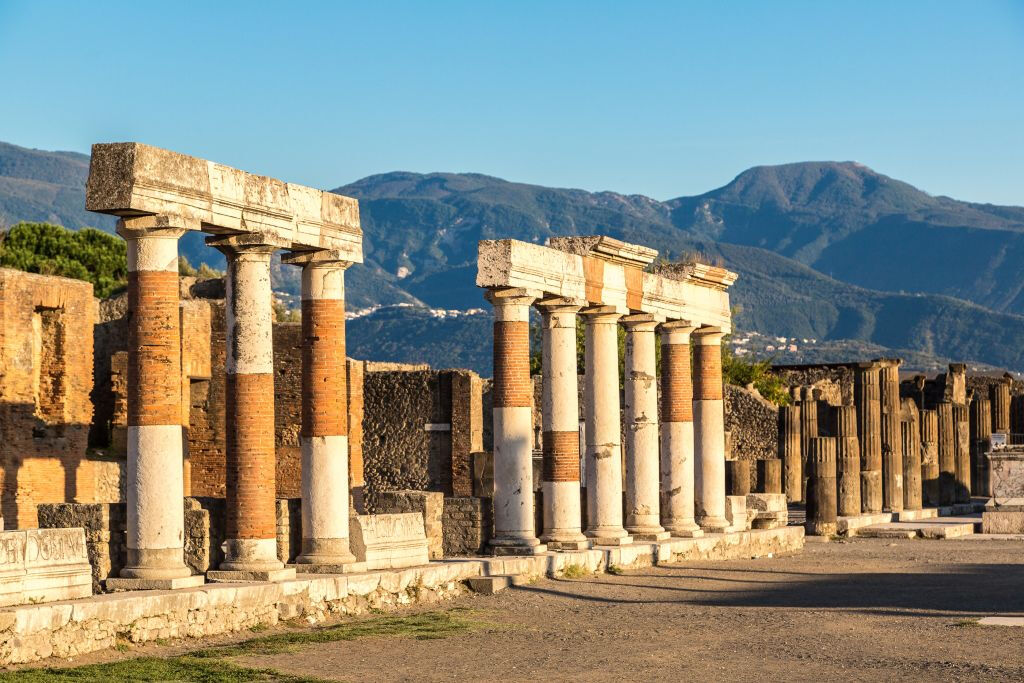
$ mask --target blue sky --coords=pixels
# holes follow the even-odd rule
[[[808,160],[856,160],[936,194],[977,201],[1024,205],[1024,2],[915,2],[452,2],[268,3],[256,2],[0,2],[0,139],[29,147],[83,151],[96,141],[138,140],[325,189],[388,170],[480,172],[531,183],[645,194],[661,199],[711,190],[750,166]]]

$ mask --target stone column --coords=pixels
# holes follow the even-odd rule
[[[696,521],[706,532],[723,533],[728,526],[725,516],[725,447],[723,385],[721,359],[721,339],[723,334],[718,328],[700,328],[694,335],[694,406],[695,428],[695,481]]]
[[[302,549],[295,562],[302,565],[317,565],[343,571],[356,560],[349,546],[349,454],[348,450],[347,369],[345,337],[344,273],[351,263],[315,253],[293,255],[285,261],[302,267],[301,301],[302,311],[302,413],[301,434]]]
[[[868,514],[882,512],[882,459],[879,366],[876,362],[858,364],[854,370],[854,401],[857,412],[857,421],[860,450],[862,512]]]
[[[582,533],[580,485],[578,371],[577,363],[576,326],[579,303],[566,299],[553,299],[540,302],[537,306],[542,315],[542,381],[543,517],[544,530],[541,540],[551,548],[568,550],[588,548],[590,544]]]
[[[694,328],[690,322],[672,321],[661,325],[661,437],[661,520],[663,527],[676,537],[700,537],[704,533],[694,520],[694,433],[690,335]]]
[[[938,450],[938,423],[936,410],[921,410],[922,472],[922,506],[937,507],[940,503],[940,474]]]
[[[904,509],[911,510],[920,510],[922,506],[922,466],[920,420],[917,407],[913,399],[906,399],[903,403],[904,408],[903,413],[908,418],[901,421],[901,433],[902,441],[904,482]]]
[[[954,499],[956,503],[970,503],[971,498],[970,475],[971,470],[970,457],[969,411],[965,404],[953,404],[953,417],[955,433],[955,444]]]
[[[626,528],[636,541],[650,542],[668,539],[670,535],[660,524],[659,480],[659,443],[657,375],[655,347],[655,331],[659,323],[650,315],[638,314],[622,318],[625,334],[624,404],[626,472]]]
[[[732,496],[745,496],[751,493],[750,478],[750,461],[742,460],[726,460],[726,484],[727,495]]]
[[[495,554],[536,554],[547,550],[537,538],[535,528],[532,451],[533,447],[532,384],[529,372],[529,312],[536,295],[523,289],[488,290],[487,296],[495,311],[494,333],[493,412],[494,484],[494,536],[490,542]]]
[[[803,501],[803,480],[801,422],[801,406],[797,404],[779,408],[778,424],[779,456],[783,464],[783,487],[789,503],[798,503]]]
[[[774,493],[779,494],[783,493],[782,484],[782,461],[778,459],[764,459],[756,461],[756,466],[758,486],[758,492],[763,493]]]
[[[203,576],[193,577],[183,558],[184,519],[183,448],[181,410],[181,356],[178,277],[178,237],[183,234],[182,223],[164,216],[120,220],[117,232],[127,241],[129,332],[127,388],[127,564],[120,572],[122,579],[109,579],[108,586],[124,589],[171,588],[202,584]]]
[[[1008,434],[1010,433],[1010,408],[1011,400],[1010,389],[1011,379],[1002,378],[995,384],[990,386],[991,420],[990,432]]]
[[[883,510],[897,512],[903,510],[903,454],[900,422],[899,367],[901,360],[887,359],[880,362],[881,434],[883,486]]]
[[[971,403],[970,413],[971,465],[972,471],[971,488],[977,495],[990,496],[988,482],[988,464],[986,454],[991,448],[992,425],[990,407],[990,400],[976,392]]]
[[[836,444],[834,438],[816,437],[809,441],[809,455],[807,459],[809,469],[808,486],[808,494],[805,529],[808,535],[829,536],[837,534]]]
[[[627,545],[633,540],[623,526],[623,499],[618,360],[618,321],[621,315],[610,308],[584,309],[585,331],[585,407],[586,475],[588,526],[585,534],[596,545]]]
[[[956,431],[953,416],[953,402],[943,401],[937,405],[938,447],[939,481],[939,497],[940,505],[946,506],[951,505],[955,502],[956,441]]]
[[[809,455],[809,440],[820,435],[818,417],[818,404],[812,387],[806,386],[801,388],[801,411],[800,415],[801,435],[801,449],[804,459]],[[806,484],[806,472],[804,478]]]
[[[277,580],[294,577],[294,569],[285,569],[277,554],[276,517],[274,377],[272,331],[273,316],[270,271],[271,255],[278,245],[268,244],[259,234],[227,238],[208,238],[208,242],[224,253],[227,260],[226,295],[226,376],[225,409],[226,461],[225,558],[218,571],[208,572],[211,580]]]
[[[857,414],[854,406],[837,406],[834,411],[836,442],[836,458],[838,486],[837,512],[839,516],[859,516],[862,510],[861,494],[860,447],[857,432]]]

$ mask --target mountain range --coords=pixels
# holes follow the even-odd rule
[[[395,172],[371,176],[332,190],[359,199],[363,226],[365,263],[347,271],[347,294],[350,310],[413,304],[374,313],[350,327],[350,347],[378,360],[425,360],[424,342],[432,338],[431,361],[444,366],[467,365],[490,374],[486,355],[464,347],[488,333],[478,316],[425,316],[421,307],[462,310],[486,306],[474,283],[477,240],[508,237],[542,244],[550,236],[600,233],[654,247],[668,260],[696,252],[741,274],[732,291],[738,328],[771,335],[853,343],[898,354],[972,361],[1024,371],[1024,281],[1017,265],[1024,254],[1024,208],[971,203],[931,195],[854,162],[807,162],[747,169],[725,186],[698,196],[659,201],[645,196],[534,186],[477,174]],[[35,219],[110,230],[113,220],[83,211],[88,157],[70,152],[42,152],[0,143],[0,224]],[[195,234],[182,239],[182,252],[193,262],[219,266],[223,259]],[[297,292],[297,270],[277,266],[274,284],[284,292]]]

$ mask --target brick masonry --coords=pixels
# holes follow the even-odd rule
[[[661,419],[667,422],[693,422],[692,400],[693,396],[693,387],[691,373],[690,344],[662,344],[661,401]]]
[[[274,398],[273,375],[268,373],[226,375],[226,452],[227,504],[226,533],[229,538],[244,539],[274,538],[275,532],[274,490],[275,471]]]

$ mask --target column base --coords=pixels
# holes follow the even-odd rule
[[[587,550],[591,548],[591,542],[584,538],[583,540],[561,541],[546,541],[546,544],[549,550],[564,551],[568,551]]]
[[[356,558],[349,549],[349,539],[347,537],[334,539],[302,539],[302,551],[295,561],[295,565],[344,565],[356,562]]]
[[[729,527],[729,523],[726,519],[718,517],[712,517],[708,517],[698,518],[696,521],[705,533],[725,533]]]
[[[579,529],[554,529],[540,537],[540,542],[547,545],[550,550],[581,550],[590,548],[590,543],[587,538],[583,535]]]
[[[668,523],[664,524],[665,530],[669,532],[671,537],[682,538],[695,538],[703,536],[703,530],[693,520],[675,523]]]
[[[272,573],[284,569],[284,563],[277,558],[277,543],[276,539],[229,539],[225,541],[226,551],[226,558],[215,571],[219,573],[228,572],[238,572],[259,575]],[[272,580],[270,579],[249,579],[253,580]]]
[[[640,531],[633,529],[627,529],[630,533],[634,542],[644,543],[649,542],[658,542],[667,540],[671,537],[671,533],[665,530],[659,531]]]
[[[531,546],[523,545],[494,545],[492,540],[491,554],[495,556],[528,556],[544,554],[548,549],[546,545],[538,543],[539,544]]]
[[[362,573],[368,571],[368,562],[363,562],[353,561],[351,562],[333,564],[329,563],[309,564],[300,564],[296,563],[286,565],[287,568],[293,569],[299,574],[341,574]]]
[[[207,572],[207,579],[212,583],[229,582],[275,582],[296,579],[296,569],[282,566],[278,569],[258,570],[211,570]]]
[[[144,549],[128,548],[126,566],[120,570],[119,577],[123,579],[142,580],[171,580],[185,578],[192,576],[191,569],[183,563],[183,548],[170,548]]]
[[[585,532],[585,536],[590,539],[594,546],[624,546],[632,543],[633,539],[624,528],[600,528],[596,529],[589,529]]]
[[[112,592],[146,590],[172,590],[202,586],[205,582],[205,577],[201,575],[191,575],[186,577],[172,578],[110,578],[104,581],[104,585],[107,590]]]

